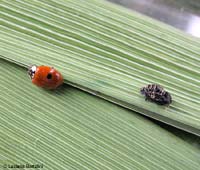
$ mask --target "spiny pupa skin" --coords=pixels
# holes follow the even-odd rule
[[[154,84],[150,84],[145,87],[141,88],[140,93],[141,91],[141,94],[145,96],[145,100],[151,101],[156,103],[160,105],[169,105],[172,101],[172,99],[170,93],[164,90],[160,85]]]

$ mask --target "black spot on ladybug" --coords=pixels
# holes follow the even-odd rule
[[[52,74],[49,73],[47,76],[47,79],[51,79],[52,78]]]
[[[145,87],[141,88],[140,93],[141,91],[141,94],[145,96],[145,100],[151,101],[156,103],[160,105],[169,105],[172,101],[172,99],[170,93],[164,90],[160,85],[154,84],[150,84]]]

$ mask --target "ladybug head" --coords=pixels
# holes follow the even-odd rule
[[[28,69],[28,74],[31,78],[32,79],[33,79],[36,71],[37,67],[36,65],[31,65]]]

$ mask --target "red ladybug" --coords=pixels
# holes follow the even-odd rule
[[[47,66],[38,66],[34,65],[30,67],[29,66],[28,73],[32,80],[32,83],[40,87],[42,87],[48,89],[55,89],[62,84],[63,84],[63,78],[60,72],[59,72],[55,69],[53,67]]]

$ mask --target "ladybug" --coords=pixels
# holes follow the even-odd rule
[[[160,85],[154,84],[150,84],[145,87],[141,88],[141,91],[140,89],[141,94],[145,96],[145,100],[148,100],[156,103],[160,105],[168,105],[172,102],[172,98],[169,92],[165,91]]]
[[[38,85],[36,86],[41,87],[47,89],[55,89],[62,84],[63,84],[63,77],[60,72],[59,72],[55,69],[53,67],[47,66],[39,66],[33,65],[29,67],[28,72],[29,75],[31,79],[33,84]]]

